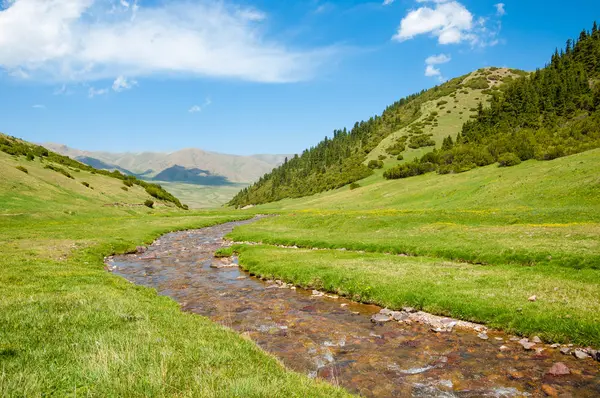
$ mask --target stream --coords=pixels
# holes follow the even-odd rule
[[[280,359],[288,368],[312,377],[323,378],[352,392],[368,397],[410,396],[415,397],[538,397],[549,396],[600,397],[600,375],[598,362],[591,359],[577,359],[545,344],[538,344],[543,350],[526,351],[513,336],[488,330],[485,341],[476,331],[456,328],[451,332],[433,333],[431,326],[418,323],[374,322],[370,319],[381,311],[381,307],[356,303],[343,298],[328,297],[273,281],[266,282],[251,276],[236,266],[237,259],[216,259],[213,252],[226,245],[223,237],[238,225],[247,224],[249,220],[200,229],[166,234],[153,243],[144,253],[111,257],[106,261],[109,270],[136,284],[154,288],[162,295],[168,296],[180,303],[183,310],[205,316],[250,338],[263,349]],[[571,374],[559,376],[549,375],[549,369],[559,361],[569,368]]]

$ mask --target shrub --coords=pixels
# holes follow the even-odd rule
[[[499,168],[500,167],[509,167],[517,165],[521,163],[521,160],[516,154],[512,153],[505,153],[501,155],[500,155],[498,159]]]
[[[145,200],[144,205],[149,208],[153,208],[154,204],[154,202],[153,201],[148,199],[149,200]]]
[[[353,190],[356,189],[360,187],[360,184],[356,182],[352,182],[354,183],[351,183],[349,188],[351,189],[349,190]]]
[[[182,207],[182,209],[187,210],[189,210],[189,206],[185,204],[183,204]]]
[[[387,157],[384,155],[380,155],[379,154],[378,159],[382,161],[386,159]]]
[[[441,100],[437,102],[437,106],[439,107],[448,103],[449,102],[445,100]]]
[[[383,161],[379,160],[370,160],[368,164],[368,167],[371,169],[379,169],[383,168]]]
[[[88,188],[90,187],[90,184],[84,181],[85,182],[81,182],[82,185]]]
[[[26,157],[28,161],[32,161],[36,158],[35,157],[32,153],[28,153]]]
[[[50,164],[43,167],[46,169],[48,169],[58,172],[71,179],[75,179],[74,178],[69,172],[62,168]]]
[[[128,190],[129,189],[125,186],[122,186],[121,189],[127,192]]]
[[[384,174],[384,178],[389,179],[396,179],[405,178],[418,175],[424,174],[428,172],[434,171],[436,166],[432,163],[421,163],[413,161],[413,162],[402,164],[388,170]]]
[[[401,154],[397,156],[397,160],[400,161],[404,160],[404,158],[402,154]]]
[[[473,78],[466,82],[463,86],[474,89],[487,89],[489,88],[489,84],[486,77],[476,77],[478,78]]]
[[[17,169],[25,173],[28,173],[28,169],[22,166],[16,166],[16,170]]]
[[[123,179],[123,184],[127,187],[133,187],[134,184],[133,183],[131,180],[125,179],[124,181]]]
[[[427,136],[421,135],[419,136],[414,136],[410,138],[408,146],[413,149],[430,146],[435,146],[435,141],[433,140],[429,137]]]

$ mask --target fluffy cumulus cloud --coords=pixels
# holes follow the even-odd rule
[[[474,46],[486,46],[496,44],[500,26],[499,22],[493,29],[486,28],[487,19],[482,17],[476,18],[462,3],[452,0],[416,0],[421,5],[417,8],[410,10],[402,20],[393,40],[403,41],[412,39],[419,35],[428,34],[436,38],[439,44],[446,45],[467,42]],[[496,5],[497,16],[501,17],[505,13],[504,4],[500,3]]]
[[[302,51],[294,50],[266,36],[264,22],[268,15],[258,10],[217,0],[202,0],[194,2],[176,0],[147,6],[136,0],[5,0],[0,2],[0,67],[15,77],[66,82],[91,81],[101,79],[114,79],[118,76],[138,77],[156,74],[204,76],[263,82],[287,82],[309,79],[318,67],[334,50],[330,48]],[[126,89],[134,81],[115,81],[118,90]]]
[[[451,61],[451,56],[444,54],[438,54],[440,55],[435,55],[428,57],[425,61],[426,67],[425,72],[425,76],[432,77],[437,77],[441,81],[445,80],[442,75],[441,70],[435,65],[439,65],[447,63]]]
[[[460,3],[456,1],[438,1],[431,7],[427,5],[410,11],[402,20],[394,39],[401,41],[408,40],[422,34],[430,33],[437,37],[440,44],[459,43],[468,38],[473,27],[473,15]]]

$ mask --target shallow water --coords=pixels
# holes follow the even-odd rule
[[[251,277],[237,267],[214,269],[232,260],[213,259],[213,252],[224,245],[223,237],[236,226],[250,222],[245,220],[192,231],[170,233],[157,240],[145,253],[113,257],[108,264],[112,271],[137,284],[155,288],[160,294],[169,296],[179,302],[184,310],[202,315],[248,336],[265,350],[276,356],[289,368],[313,377],[323,378],[352,392],[371,397],[407,396],[420,397],[495,397],[546,396],[542,386],[549,392],[551,388],[562,396],[585,397],[600,397],[600,364],[592,360],[578,360],[546,345],[542,353],[526,352],[516,341],[509,341],[510,336],[488,331],[489,340],[481,340],[474,331],[456,330],[450,333],[433,333],[430,327],[418,324],[406,325],[393,322],[374,324],[370,318],[382,308],[356,303],[341,298],[313,297],[311,292],[301,289],[292,290]],[[571,375],[555,377],[546,374],[555,362],[563,362],[571,369]],[[511,351],[499,352],[500,345],[507,345]]]

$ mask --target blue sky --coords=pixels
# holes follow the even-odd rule
[[[504,66],[532,70],[545,64],[553,50],[591,26],[594,18],[600,19],[600,8],[595,0],[579,0],[567,6],[562,1],[514,0],[383,0],[377,1],[209,0],[191,1],[119,0],[0,0],[0,131],[36,142],[57,142],[88,150],[129,151],[171,151],[188,147],[239,154],[300,152],[338,129],[380,113],[388,105],[402,97],[484,66]]]

